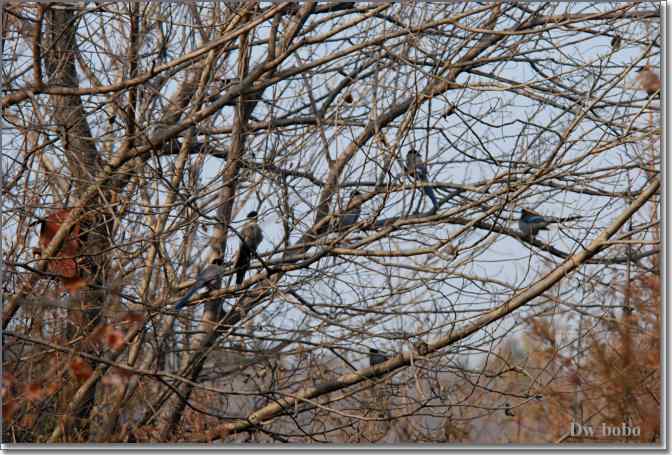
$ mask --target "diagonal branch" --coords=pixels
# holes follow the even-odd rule
[[[497,321],[523,306],[555,285],[609,245],[608,240],[652,197],[657,193],[660,187],[660,178],[655,178],[652,182],[631,205],[584,250],[569,258],[533,285],[515,295],[495,309],[485,314],[460,330],[454,330],[448,335],[428,344],[428,353],[432,353],[456,343]],[[286,409],[293,409],[306,400],[312,400],[326,394],[352,386],[373,377],[394,371],[409,365],[417,354],[410,352],[405,352],[380,364],[338,377],[336,380],[314,387],[305,388],[293,397],[279,400],[249,415],[247,419],[224,424],[204,434],[195,436],[191,441],[207,442],[234,433],[253,430],[257,426],[284,413]]]

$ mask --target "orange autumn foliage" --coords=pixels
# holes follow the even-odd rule
[[[81,239],[80,224],[78,221],[72,228],[64,240],[60,249],[53,258],[48,260],[47,270],[51,273],[58,275],[64,287],[71,293],[87,285],[86,281],[80,272],[76,258],[81,251],[82,242]],[[39,238],[40,251],[46,250],[48,246],[55,236],[70,213],[71,209],[59,209],[49,214],[41,223]]]
[[[85,360],[80,357],[75,357],[70,363],[70,369],[73,375],[79,382],[84,382],[94,373],[91,367]]]

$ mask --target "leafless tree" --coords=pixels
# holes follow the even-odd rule
[[[532,3],[169,2],[7,3],[2,9],[3,312],[4,442],[400,442],[473,442],[492,431],[509,431],[484,417],[516,415],[543,398],[551,376],[526,370],[531,352],[516,346],[523,324],[561,322],[571,334],[558,351],[574,352],[593,335],[591,323],[633,307],[607,297],[613,287],[642,273],[660,275],[660,98],[641,89],[636,69],[660,67],[660,4],[652,2]],[[235,261],[247,212],[255,210],[264,236],[242,284],[235,284]],[[174,305],[212,261],[222,266],[179,312]],[[535,236],[522,234],[518,225],[522,207],[553,223]],[[428,175],[407,169],[406,154],[415,149]],[[369,365],[369,348],[379,349],[387,360]],[[497,387],[503,377],[522,386],[515,390]]]

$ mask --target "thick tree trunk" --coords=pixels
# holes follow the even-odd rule
[[[87,258],[96,258],[83,261],[84,266],[79,268],[80,272],[94,288],[78,290],[77,297],[70,300],[72,305],[69,309],[69,320],[80,324],[70,325],[66,338],[71,340],[78,336],[87,336],[100,322],[104,300],[104,293],[92,290],[96,287],[104,285],[105,256],[96,253],[103,250],[109,243],[105,217],[93,216],[98,211],[91,205],[85,212],[86,222],[82,223],[83,229],[81,253]],[[100,167],[98,151],[91,133],[83,103],[79,96],[68,96],[50,95],[53,119],[59,130],[70,181],[74,188],[74,193],[80,196],[94,179]],[[65,5],[51,5],[46,14],[47,33],[45,61],[49,85],[62,86],[75,89],[79,87],[76,59],[79,51],[76,40],[76,33],[78,20],[75,14],[76,7]],[[91,411],[94,407],[96,388],[88,390],[87,396],[74,415],[66,417],[72,425],[71,433],[64,435],[64,440],[88,441],[89,437]],[[68,201],[54,201],[56,205],[67,205]],[[86,352],[86,345],[81,348]]]

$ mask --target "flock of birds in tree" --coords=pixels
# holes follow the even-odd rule
[[[64,242],[60,252],[49,263],[48,270],[59,276],[64,285],[69,292],[74,292],[86,284],[80,272],[81,265],[71,258],[76,257],[82,242],[77,223]],[[263,233],[258,224],[258,212],[252,211],[247,214],[247,221],[239,231],[240,245],[235,258],[236,286],[242,285],[253,256],[257,256],[257,249],[264,239]],[[179,311],[187,305],[194,294],[202,288],[212,291],[220,288],[220,279],[226,274],[226,267],[222,257],[216,257],[196,277],[194,283],[176,303],[175,309]],[[404,165],[404,174],[421,185],[422,192],[428,197],[432,204],[431,213],[435,213],[440,206],[434,190],[430,183],[427,164],[421,160],[417,151],[412,149],[407,153]],[[518,224],[522,237],[530,241],[534,239],[540,231],[547,230],[549,225],[578,220],[581,216],[557,217],[543,215],[522,207]],[[39,247],[32,250],[38,257],[53,238],[68,214],[69,209],[60,209],[39,220],[34,224],[40,224]],[[346,208],[339,216],[335,226],[337,230],[345,230],[357,223],[361,214],[360,191],[354,190],[351,194]],[[661,82],[659,77],[648,64],[637,69],[636,80],[649,97],[655,95],[660,98]],[[369,348],[369,363],[371,367],[387,361],[389,357],[374,348]],[[416,347],[417,352],[427,351],[427,345],[422,341],[422,346]]]

